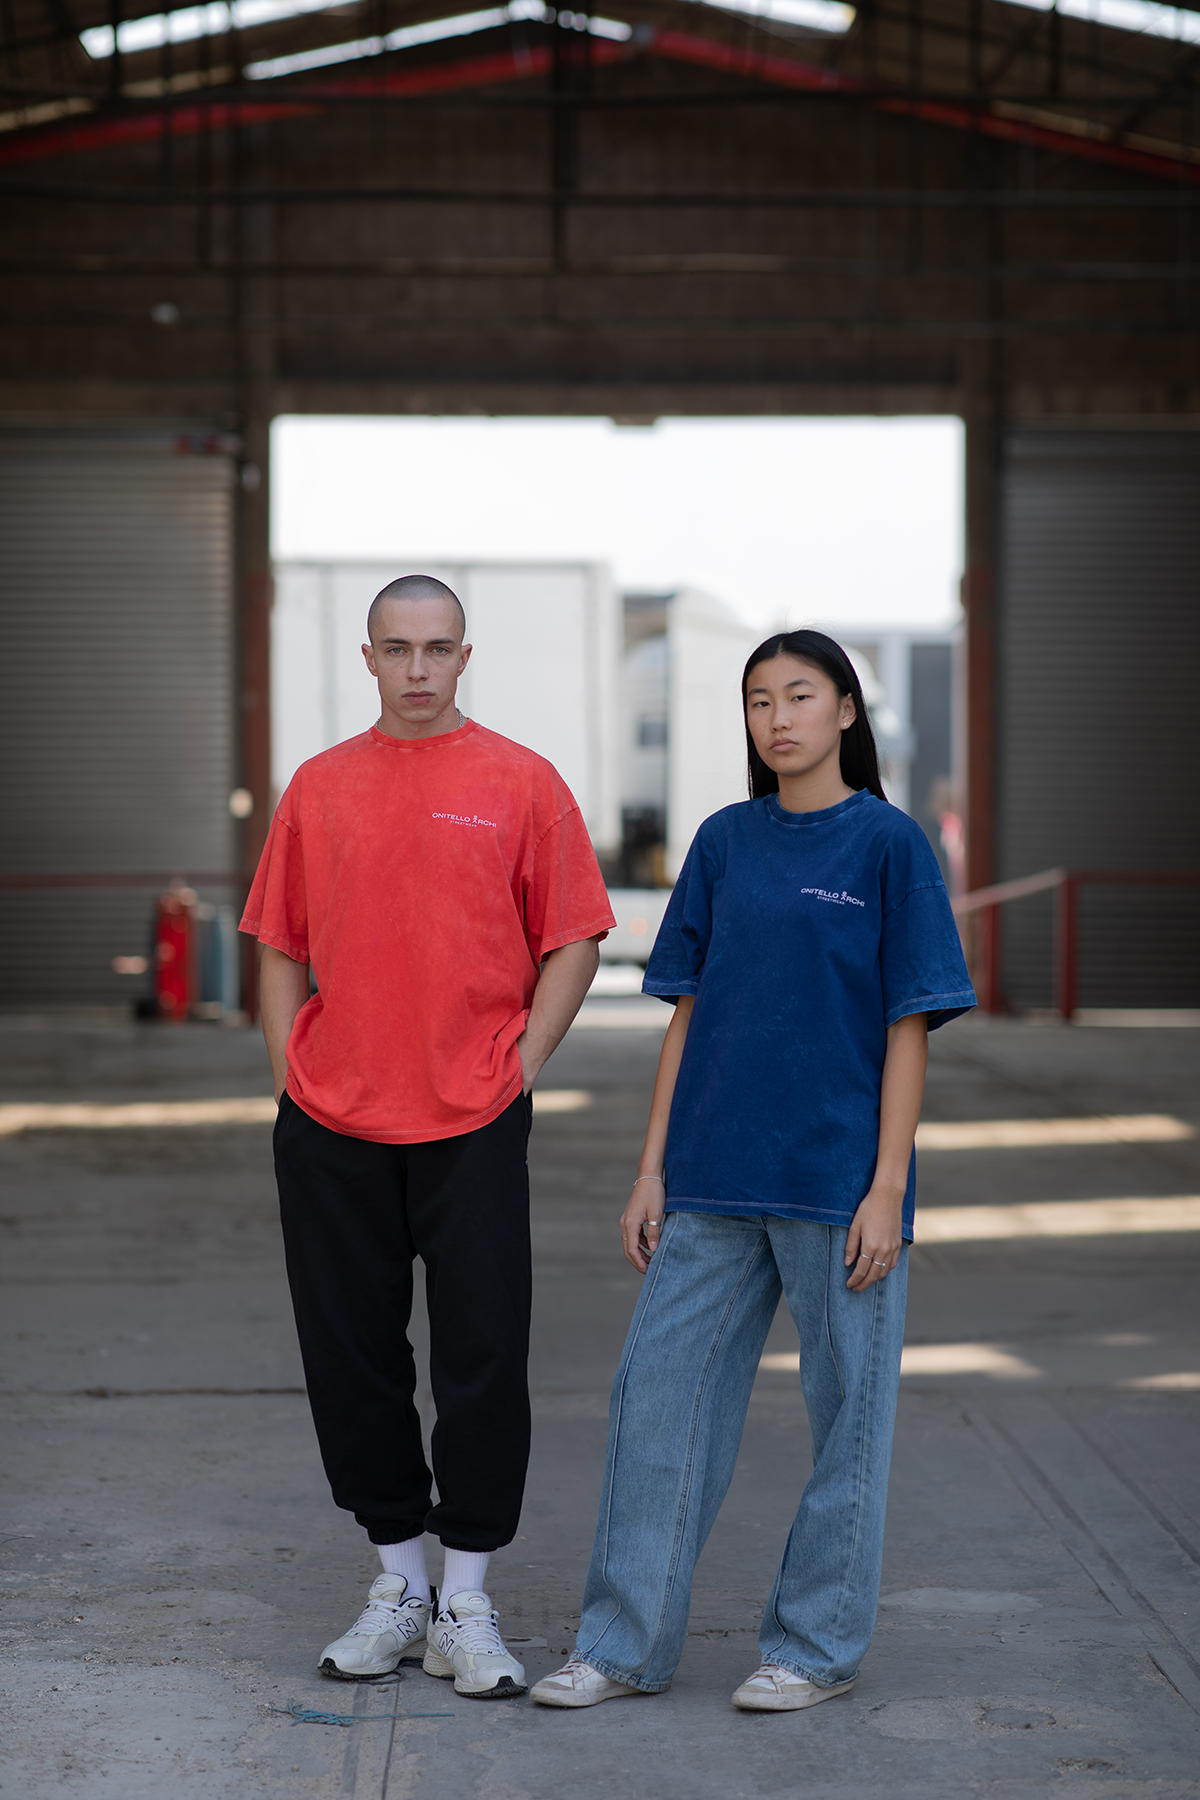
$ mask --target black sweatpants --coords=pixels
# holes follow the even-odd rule
[[[388,1145],[341,1135],[316,1122],[285,1093],[273,1137],[289,1281],[312,1413],[335,1504],[354,1513],[374,1544],[402,1541],[429,1530],[452,1548],[485,1552],[509,1543],[516,1534],[528,1462],[530,1426],[527,1372],[531,1287],[527,1147],[533,1102],[520,1095],[495,1121],[468,1134],[434,1142]],[[424,1260],[431,1339],[430,1375],[437,1416],[432,1435],[433,1478],[425,1458],[414,1397],[416,1372],[409,1336],[415,1255]]]

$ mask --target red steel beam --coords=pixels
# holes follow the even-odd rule
[[[1077,136],[1071,132],[1008,118],[982,108],[927,101],[886,98],[873,102],[879,111],[919,118],[926,122],[1060,153],[1175,179],[1182,177],[1200,186],[1200,165],[1185,163],[1176,158]],[[864,84],[825,68],[675,32],[659,30],[646,44],[654,54],[801,90],[864,91]]]
[[[189,104],[169,112],[149,112],[121,118],[79,122],[13,133],[8,138],[0,138],[0,164],[12,164],[83,153],[124,145],[157,141],[167,134],[182,137],[283,118],[310,116],[323,110],[315,104],[279,103],[214,102],[208,105]]]
[[[72,154],[133,142],[155,141],[169,132],[175,138],[268,121],[321,114],[320,94],[343,98],[359,94],[416,95],[491,85],[546,73],[552,65],[552,51],[542,48],[523,51],[512,49],[499,54],[348,79],[306,90],[303,101],[274,100],[201,103],[124,118],[75,123],[14,133],[8,141],[0,138],[0,165]]]
[[[322,93],[339,98],[362,94],[419,95],[493,85],[548,73],[554,56],[549,46],[513,47],[503,52],[422,67],[356,77],[305,89],[305,99],[201,103],[133,116],[19,130],[0,140],[0,165],[97,150],[121,144],[156,140],[164,135],[183,136],[273,120],[320,114]],[[1004,117],[987,109],[933,101],[884,98],[872,102],[880,112],[918,118],[928,123],[1170,179],[1200,186],[1200,165],[1114,143],[1099,141],[1031,122]],[[864,92],[864,84],[821,66],[669,30],[648,30],[630,45],[601,40],[591,44],[591,59],[597,63],[616,63],[644,53],[796,90]]]

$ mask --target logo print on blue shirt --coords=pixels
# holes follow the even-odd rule
[[[804,895],[811,895],[823,901],[838,905],[848,905],[865,908],[865,902],[843,890],[839,893],[815,887],[804,887],[799,890]]]

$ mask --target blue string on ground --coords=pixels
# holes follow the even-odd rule
[[[382,1719],[399,1720],[423,1718],[454,1718],[454,1714],[450,1712],[388,1713],[356,1715],[341,1715],[331,1712],[303,1707],[292,1698],[286,1708],[270,1707],[269,1711],[290,1716],[294,1723],[317,1723],[349,1727],[356,1723]]]

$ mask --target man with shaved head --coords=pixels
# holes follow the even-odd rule
[[[465,641],[466,629],[465,612],[458,597],[448,585],[431,576],[416,574],[398,578],[385,586],[373,600],[368,610],[367,621],[367,638],[373,641],[373,629],[389,601],[395,599],[444,601],[453,608],[457,619],[459,643]]]
[[[524,1668],[505,1648],[485,1584],[489,1554],[516,1536],[529,1451],[527,1364],[531,1280],[526,1151],[535,1079],[573,1020],[597,968],[598,943],[615,921],[578,806],[551,764],[463,716],[455,689],[471,654],[460,600],[441,580],[415,573],[389,583],[371,603],[363,655],[380,693],[379,723],[301,766],[277,809],[241,924],[262,943],[261,1013],[280,1106],[274,1140],[287,1266],[312,1413],[334,1499],[364,1526],[383,1563],[359,1619],[320,1653],[319,1669],[336,1679],[375,1680],[413,1659],[469,1696],[501,1699],[525,1691]],[[415,1256],[425,1263],[433,1399],[432,1476],[423,1449],[408,1328]],[[430,1530],[446,1547],[440,1602],[426,1572],[422,1534]]]

